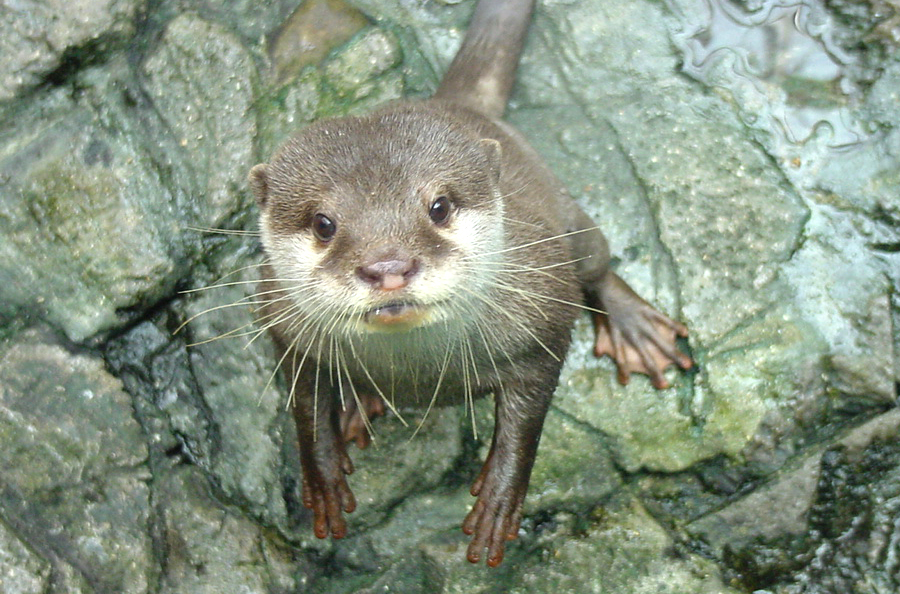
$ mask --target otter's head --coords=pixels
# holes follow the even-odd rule
[[[503,249],[503,202],[498,188],[501,165],[500,143],[478,137],[457,122],[424,110],[402,109],[360,118],[353,117],[321,121],[309,127],[284,145],[269,164],[258,165],[250,172],[250,182],[261,211],[262,241],[278,281],[291,298],[294,309],[311,328],[346,333],[405,331],[440,321],[469,320],[483,307]]]

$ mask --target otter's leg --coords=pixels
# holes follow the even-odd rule
[[[474,563],[479,562],[484,549],[488,549],[487,564],[492,567],[499,565],[503,558],[506,541],[516,538],[521,521],[522,509],[544,421],[559,374],[559,366],[552,370],[550,365],[539,371],[544,377],[525,385],[518,378],[505,383],[495,394],[495,424],[490,451],[480,473],[473,484],[470,492],[478,498],[463,523],[463,531],[473,537],[467,551],[467,559]]]
[[[593,314],[596,332],[595,356],[610,355],[617,364],[619,383],[627,384],[632,372],[647,374],[656,388],[662,389],[669,385],[663,374],[668,365],[676,364],[685,370],[692,366],[692,360],[677,348],[676,336],[686,337],[689,332],[686,327],[661,313],[636,294],[621,278],[609,269],[609,249],[606,239],[590,217],[573,203],[568,229],[579,232],[571,236],[573,256],[578,259],[577,273],[589,307],[604,312]]]
[[[288,386],[292,386],[292,407],[298,435],[302,473],[302,504],[312,511],[314,532],[317,537],[324,538],[330,534],[335,538],[341,538],[346,535],[346,524],[342,512],[352,513],[356,506],[354,497],[346,481],[346,475],[353,473],[353,466],[340,435],[340,431],[335,403],[336,399],[330,388],[320,384],[318,394],[316,393],[315,368],[308,359],[302,368],[298,368],[296,358],[291,356],[284,357],[284,346],[276,335],[275,342],[280,360],[284,362],[284,371]]]

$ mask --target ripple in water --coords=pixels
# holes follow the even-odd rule
[[[708,0],[709,17],[707,26],[686,40],[684,69],[687,74],[707,84],[728,90],[735,98],[747,125],[772,130],[781,141],[793,146],[806,144],[813,138],[830,148],[844,147],[864,142],[869,135],[852,116],[852,104],[861,93],[847,72],[855,61],[832,40],[832,19],[818,1],[749,0],[740,6],[728,0]]]

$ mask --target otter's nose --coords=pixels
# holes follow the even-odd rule
[[[406,286],[419,271],[419,263],[417,259],[400,257],[400,258],[383,259],[358,267],[356,271],[357,276],[374,288],[388,291],[400,289]]]

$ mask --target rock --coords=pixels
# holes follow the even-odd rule
[[[397,504],[412,495],[440,488],[462,454],[462,433],[466,424],[458,407],[432,410],[426,417],[421,410],[404,415],[405,426],[394,416],[378,420],[374,427],[375,441],[371,446],[363,450],[352,449],[350,453],[356,469],[349,482],[357,498],[358,506],[350,525],[359,529],[382,523],[386,515],[392,512]],[[421,424],[421,429],[413,436]],[[412,516],[409,521],[416,522]]]
[[[234,32],[246,43],[255,47],[274,36],[275,32],[298,7],[298,0],[274,0],[262,3],[251,0],[232,0],[227,3],[210,3],[203,0],[181,0],[176,4],[163,4],[155,14],[167,19],[183,13],[193,13],[201,15],[210,23],[217,23],[230,31]]]
[[[894,411],[854,431],[839,445],[827,449],[817,457],[818,475],[811,481],[804,481],[809,489],[799,500],[807,505],[801,527],[794,522],[780,528],[773,521],[769,529],[749,538],[747,532],[729,535],[725,540],[724,560],[737,572],[746,587],[780,593],[792,592],[817,593],[848,591],[863,584],[875,591],[893,591],[900,585],[894,561],[898,553],[898,533],[897,522],[900,512],[896,503],[900,490],[897,431],[900,418]],[[765,525],[783,515],[778,511],[775,518],[762,514],[757,506],[755,517]],[[760,522],[731,516],[743,527],[760,526]],[[770,498],[763,505],[766,510],[779,509]],[[790,477],[775,486],[776,490],[793,481]],[[727,509],[722,516],[731,515]]]
[[[95,589],[131,593],[146,592],[155,575],[152,544],[149,532],[150,510],[146,448],[142,432],[132,415],[130,400],[119,382],[105,371],[102,361],[94,357],[70,354],[42,333],[28,332],[15,342],[6,345],[0,358],[0,439],[7,447],[0,449],[0,512],[10,527],[35,551],[51,562],[54,574],[72,585],[83,583]],[[34,561],[21,567],[34,573]]]
[[[236,514],[211,497],[205,487],[206,479],[196,468],[181,467],[161,474],[158,489],[162,535],[166,552],[165,569],[160,579],[161,587],[167,592],[188,594],[258,592],[288,593],[297,591],[297,579],[303,575],[302,560],[297,559],[282,545],[270,540],[259,526],[240,514]]]
[[[581,538],[566,538],[558,544],[549,544],[544,556],[530,559],[509,591],[517,592],[549,591],[557,587],[586,593],[617,592],[685,592],[729,594],[737,592],[723,583],[713,565],[696,555],[679,555],[670,537],[637,502],[617,497],[596,513],[591,524],[582,534]]]
[[[362,31],[341,48],[336,49],[318,66],[308,66],[298,70],[299,66],[283,66],[287,70],[278,76],[295,76],[285,82],[280,79],[260,103],[259,137],[257,141],[266,160],[294,133],[317,118],[365,112],[384,102],[400,98],[404,93],[404,80],[397,68],[401,58],[401,48],[398,40],[392,32],[371,28]],[[352,15],[345,15],[334,25],[339,29],[354,22]],[[285,29],[281,34],[289,37],[294,29]],[[295,27],[305,24],[298,21],[290,26]],[[340,29],[333,34],[343,36]]]
[[[546,419],[525,505],[525,514],[550,513],[560,509],[590,509],[595,502],[604,500],[623,487],[619,473],[613,464],[611,456],[602,437],[585,425],[581,420],[562,413],[554,407]]]
[[[169,23],[159,44],[143,65],[148,93],[180,147],[178,158],[189,161],[197,182],[192,188],[197,194],[194,198],[201,206],[201,217],[206,228],[217,228],[229,217],[247,209],[250,203],[245,181],[250,168],[256,163],[253,154],[256,120],[250,105],[256,96],[257,78],[255,65],[248,51],[233,34],[192,14],[183,14]]]
[[[297,77],[305,67],[318,64],[332,50],[343,45],[356,33],[369,23],[364,15],[354,8],[341,0],[313,0],[301,4],[284,23],[273,40],[271,52],[276,76],[281,80]]]
[[[547,522],[537,539],[530,539],[529,552],[525,554],[517,547],[513,546],[502,566],[493,570],[482,566],[476,567],[457,562],[464,548],[452,549],[441,542],[435,542],[423,549],[427,560],[423,572],[434,592],[448,593],[504,591],[518,593],[551,591],[556,588],[578,593],[623,592],[689,592],[730,594],[736,592],[723,584],[709,562],[691,554],[677,559],[671,539],[637,502],[616,496],[589,516],[580,518],[559,514],[555,522]]]
[[[760,544],[804,536],[814,529],[810,522],[810,514],[823,483],[822,466],[828,451],[826,447],[818,447],[796,460],[794,464],[778,473],[768,482],[721,509],[687,525],[687,529],[696,539],[701,539],[719,555],[725,550],[737,551],[754,543]],[[900,426],[900,413],[895,410],[884,414],[842,436],[836,445],[856,459],[867,448],[894,435]],[[878,489],[880,478],[872,476],[872,489]],[[842,514],[839,519],[849,517],[853,514]]]
[[[372,80],[398,64],[400,57],[396,41],[391,35],[376,29],[362,35],[337,54],[327,64],[325,70],[328,82],[334,87],[338,96],[357,101],[373,93]],[[392,97],[379,97],[379,103],[385,100],[399,98],[399,94]]]
[[[283,86],[272,90],[271,94],[263,98],[261,109],[265,115],[259,120],[259,138],[261,162],[267,161],[286,140],[305,125],[315,120],[327,102],[323,96],[323,76],[316,68],[307,68],[298,78]]]
[[[54,0],[24,0],[5,4],[0,17],[0,103],[8,101],[42,82],[56,71],[77,68],[80,64],[95,61],[111,50],[123,46],[126,39],[134,34],[133,22],[139,3],[132,0],[76,0],[69,2]]]
[[[7,594],[39,594],[48,590],[50,579],[50,565],[38,555],[33,552],[6,527],[0,524],[0,585]]]
[[[76,101],[62,88],[27,104],[2,133],[7,142],[0,161],[5,200],[0,226],[5,239],[0,248],[0,323],[10,324],[24,316],[43,319],[62,329],[70,339],[79,343],[123,325],[167,294],[192,263],[197,234],[188,230],[201,218],[181,168],[166,162],[165,150],[172,149],[154,116],[135,106],[136,96],[120,89],[129,78],[124,58],[110,64],[107,71],[91,69],[79,74],[81,86]]]
[[[275,361],[268,344],[262,340],[251,341],[252,312],[242,299],[253,292],[257,276],[244,265],[249,253],[231,243],[208,252],[205,258],[225,268],[237,263],[238,273],[218,282],[219,273],[209,273],[207,287],[187,294],[181,317],[161,316],[153,322],[145,322],[110,342],[107,357],[135,397],[142,423],[154,434],[160,456],[176,452],[204,470],[222,497],[277,525],[287,526],[281,471],[283,440],[294,441],[284,406],[284,396],[272,388]],[[178,321],[191,319],[184,326]],[[225,307],[230,302],[237,307]]]

